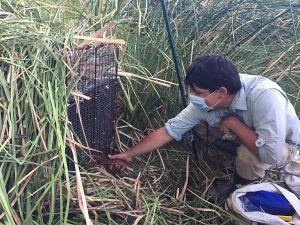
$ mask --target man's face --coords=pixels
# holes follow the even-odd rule
[[[207,105],[207,106],[216,108],[220,108],[220,104],[221,102],[220,100],[222,96],[221,94],[222,94],[219,90],[213,91],[215,92],[210,92],[210,90],[206,89],[204,89],[197,87],[193,85],[194,86],[190,86],[190,94],[198,96],[204,98],[204,100]]]

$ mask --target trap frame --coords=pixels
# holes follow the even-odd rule
[[[80,99],[73,96],[69,97],[68,102],[68,116],[69,120],[72,124],[73,129],[78,138],[83,145],[93,149],[100,150],[104,153],[110,153],[114,137],[116,122],[116,104],[118,91],[117,82],[118,84],[117,76],[119,51],[117,46],[113,44],[99,44],[95,45],[88,45],[82,48],[77,48],[73,50],[69,56],[69,62],[75,73],[69,76],[67,83],[70,85],[75,85],[74,90],[80,92],[90,99]],[[79,158],[79,162],[88,161],[87,157],[91,158],[97,161],[99,154],[90,151],[86,152],[81,151]]]

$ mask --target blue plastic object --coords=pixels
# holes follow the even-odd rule
[[[265,191],[257,191],[255,192],[250,192],[246,193],[246,195],[240,197],[241,201],[242,201],[244,206],[244,210],[247,212],[256,211],[261,211],[269,214],[276,215],[281,215],[290,216],[295,214],[295,210],[293,207],[284,196],[284,195],[276,193]]]

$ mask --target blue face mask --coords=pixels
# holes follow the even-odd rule
[[[206,104],[205,99],[214,93],[214,92],[212,93],[205,98],[202,98],[202,97],[190,94],[190,97],[191,103],[198,107],[199,109],[204,111],[208,112],[214,109],[214,106],[218,104],[221,100],[218,101],[215,105],[211,107]]]

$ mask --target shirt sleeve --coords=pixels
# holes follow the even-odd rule
[[[260,161],[267,164],[274,165],[279,165],[282,160],[286,134],[286,113],[287,105],[288,101],[284,95],[279,91],[275,89],[268,89],[256,96],[252,106],[254,127],[256,134],[257,132],[258,138],[255,145],[258,147]]]
[[[171,135],[174,139],[178,141],[182,139],[182,135],[191,129],[198,124],[202,120],[207,122],[211,126],[216,126],[218,122],[220,122],[221,119],[224,113],[223,111],[218,111],[218,110],[210,112],[206,112],[202,110],[201,110],[196,106],[194,104],[190,103],[187,107],[180,112],[177,116],[171,119],[166,122],[165,127],[169,135]]]
[[[174,139],[178,141],[182,139],[182,135],[195,126],[202,120],[206,120],[206,115],[207,113],[202,111],[195,106],[191,103],[188,106],[180,112],[177,116],[169,120],[165,123],[165,127],[169,135],[173,137]]]

